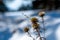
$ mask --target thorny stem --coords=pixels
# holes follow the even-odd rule
[[[44,38],[45,36],[45,27],[44,22],[44,18],[42,16],[42,21],[44,29]]]
[[[32,40],[35,40],[31,35],[29,32],[27,32],[30,37],[34,39]]]

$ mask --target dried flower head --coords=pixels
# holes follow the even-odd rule
[[[28,26],[27,28],[26,26],[24,29],[24,32],[28,32],[29,30]]]
[[[32,23],[32,27],[35,29],[39,28],[39,24],[37,23],[33,24]]]
[[[38,15],[41,17],[42,17],[46,14],[45,13],[43,10],[41,13],[40,11]]]
[[[34,23],[38,22],[38,19],[34,17],[35,18],[31,18],[31,22]]]

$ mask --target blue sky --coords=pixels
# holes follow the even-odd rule
[[[2,19],[0,22],[0,40],[32,40],[32,38],[30,38],[27,34],[23,32],[23,28],[27,26],[28,26],[31,28],[30,33],[31,33],[33,37],[35,37],[37,36],[33,33],[35,33],[33,29],[30,27],[31,25],[30,19],[31,18],[34,17],[38,18],[40,24],[41,20],[41,19],[42,18],[37,15],[40,10],[27,10],[29,11],[25,11],[13,12],[5,12],[5,14],[0,16],[0,19]],[[60,31],[59,33],[60,29],[60,11],[58,10],[54,10],[56,11],[49,11],[45,12],[47,13],[44,18],[45,22],[45,26],[47,30],[46,31],[46,39],[49,40],[60,40]],[[27,18],[25,17],[27,16],[23,16],[26,15],[30,17],[30,18]],[[13,31],[16,30],[16,32],[14,34]],[[38,40],[37,38],[36,40]],[[9,14],[8,15],[8,13],[9,13]],[[24,12],[24,15],[23,14]],[[41,26],[42,26],[42,25],[41,24]]]

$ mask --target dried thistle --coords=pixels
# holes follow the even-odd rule
[[[34,23],[38,22],[38,19],[34,17],[35,18],[31,18],[31,22]]]
[[[41,13],[40,11],[38,15],[41,17],[42,17],[46,14],[45,13],[43,10]]]
[[[27,27],[25,27],[24,30],[24,32],[27,32],[30,37],[34,39],[32,40],[35,40],[31,35],[29,32],[29,28]]]
[[[24,29],[24,32],[28,32],[29,30],[28,26],[27,28],[26,26]]]
[[[38,29],[39,28],[39,24],[37,23],[33,24],[32,23],[32,27],[35,29]]]

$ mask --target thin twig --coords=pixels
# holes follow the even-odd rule
[[[36,30],[38,34],[39,40],[41,40],[41,38],[40,34],[39,29],[36,29]]]
[[[23,14],[26,18],[30,18],[28,16],[23,13]]]
[[[31,35],[28,31],[28,35],[32,38],[34,39],[32,40],[35,40]]]

